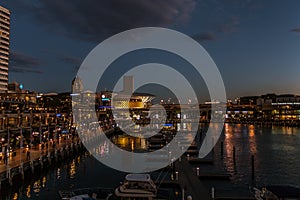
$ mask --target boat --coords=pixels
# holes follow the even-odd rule
[[[255,199],[260,200],[300,200],[300,188],[292,186],[275,185],[273,186],[267,186],[262,188],[261,190],[257,188],[253,187],[254,195]]]
[[[157,188],[150,176],[149,174],[130,174],[126,175],[125,180],[120,186],[115,189],[115,196],[117,197],[121,197],[121,199],[132,199],[137,198],[147,200],[153,200],[157,195]]]
[[[70,191],[59,191],[60,198],[63,200],[113,200],[117,199],[114,196],[114,191],[113,189],[103,188],[80,188],[82,189],[77,189]]]
[[[181,199],[181,189],[178,183],[166,183],[160,182],[158,188],[151,178],[149,174],[129,174],[125,176],[125,180],[115,189],[103,188],[91,188],[77,189],[70,191],[59,191],[59,194],[62,200],[131,200],[135,199],[142,200],[152,200],[156,199],[163,200],[177,200]]]

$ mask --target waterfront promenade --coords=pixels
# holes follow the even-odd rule
[[[7,163],[8,164],[4,163],[4,158],[1,159],[0,164],[0,173],[4,172],[5,171],[9,168],[13,168],[18,166],[22,163],[29,162],[33,160],[35,160],[41,157],[42,156],[47,156],[49,152],[52,152],[56,150],[60,150],[63,148],[65,148],[73,143],[77,141],[78,140],[70,141],[72,140],[67,140],[56,144],[54,148],[53,145],[54,144],[50,142],[48,143],[48,147],[46,150],[46,147],[42,150],[40,147],[36,149],[35,148],[27,149],[29,148],[24,148],[18,149],[14,151],[16,155],[15,156],[9,155],[11,156],[7,159]],[[27,153],[28,149],[30,153],[30,158],[27,157]]]
[[[43,167],[45,163],[51,163],[52,158],[64,157],[78,148],[80,144],[78,138],[73,139],[64,140],[55,143],[55,146],[51,141],[47,146],[49,147],[43,149],[40,147],[36,149],[29,149],[30,155],[29,157],[27,153],[28,149],[24,148],[15,150],[15,156],[10,155],[6,164],[2,158],[0,165],[0,186],[3,181],[8,180],[11,186],[13,183],[13,177],[17,175],[21,175],[22,179],[24,179],[24,172],[31,169],[32,173],[37,166]]]

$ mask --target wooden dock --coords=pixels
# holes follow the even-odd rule
[[[214,159],[210,159],[202,158],[204,159],[190,157],[189,159],[189,163],[192,164],[206,164],[213,165],[214,163]]]
[[[201,179],[207,179],[222,180],[229,180],[231,176],[230,174],[224,173],[207,173],[203,174],[199,174],[198,178]]]
[[[205,187],[203,183],[198,178],[195,172],[192,167],[186,159],[185,158],[180,161],[177,161],[175,165],[175,169],[178,174],[178,181],[180,185],[185,191],[186,196],[191,195],[193,199],[198,200],[204,199],[207,200],[211,199],[209,190]]]

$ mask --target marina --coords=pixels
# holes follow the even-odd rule
[[[266,185],[293,185],[297,186],[299,178],[296,172],[297,165],[294,166],[294,174],[290,173],[279,173],[281,170],[291,170],[291,166],[286,165],[287,161],[284,156],[277,159],[279,165],[275,166],[273,165],[263,166],[271,161],[266,156],[272,155],[271,151],[275,148],[277,152],[284,155],[284,151],[289,151],[294,163],[300,162],[297,155],[297,149],[291,147],[299,144],[299,139],[300,131],[297,127],[292,128],[282,127],[264,128],[244,125],[226,124],[224,133],[212,153],[202,160],[193,156],[184,156],[175,162],[174,165],[159,171],[151,173],[155,184],[163,186],[169,185],[173,188],[179,187],[178,193],[179,197],[183,192],[186,199],[189,195],[193,197],[202,196],[206,194],[208,199],[212,199],[212,190],[214,190],[214,199],[254,199],[254,192],[249,189],[255,187],[260,188]],[[46,190],[41,187],[38,193],[31,193],[40,196],[50,193],[59,197],[59,190],[71,191],[77,188],[95,188],[96,185],[100,188],[107,188],[114,192],[127,174],[114,171],[104,166],[90,156],[83,156],[80,163],[71,164],[67,164],[65,170],[72,170],[73,167],[78,168],[72,178],[68,176],[58,178],[53,174],[58,172],[56,167],[52,168],[44,177],[54,177],[46,180],[45,185]],[[2,191],[11,191],[7,194],[7,199],[16,194],[26,199],[24,188],[18,188],[15,181],[11,190],[9,186],[2,184]],[[256,150],[255,161],[254,178],[252,178],[251,171],[251,156]],[[274,143],[270,146],[260,143],[261,139],[266,137]],[[277,148],[282,140],[290,144],[284,148]],[[133,148],[137,151],[140,151],[141,146],[137,143]],[[243,139],[250,141],[246,146],[241,145]],[[232,150],[235,145],[236,157],[234,162]],[[158,162],[165,157],[158,156],[155,161]],[[247,152],[247,149],[251,149],[248,155],[240,156]],[[82,181],[82,184],[77,184],[74,179]],[[223,144],[223,156],[221,152],[221,141]],[[278,172],[276,179],[272,174]],[[129,143],[128,149],[132,148],[131,143]],[[96,176],[92,175],[93,173],[100,174]],[[256,139],[251,142],[254,136]],[[67,173],[60,170],[60,173]],[[105,173],[111,176],[104,176]],[[257,165],[258,161],[262,165]],[[82,173],[79,171],[85,169]],[[60,188],[55,187],[58,184]]]
[[[0,4],[0,200],[211,200],[300,200],[300,118],[299,69],[300,34],[299,17],[300,1],[262,1],[256,0],[238,1],[212,0],[120,1],[63,1],[59,0],[15,1],[3,0]]]

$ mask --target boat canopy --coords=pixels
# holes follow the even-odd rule
[[[149,174],[129,174],[127,175],[126,175],[125,179],[128,181],[134,181],[145,182],[149,182],[151,179]]]

